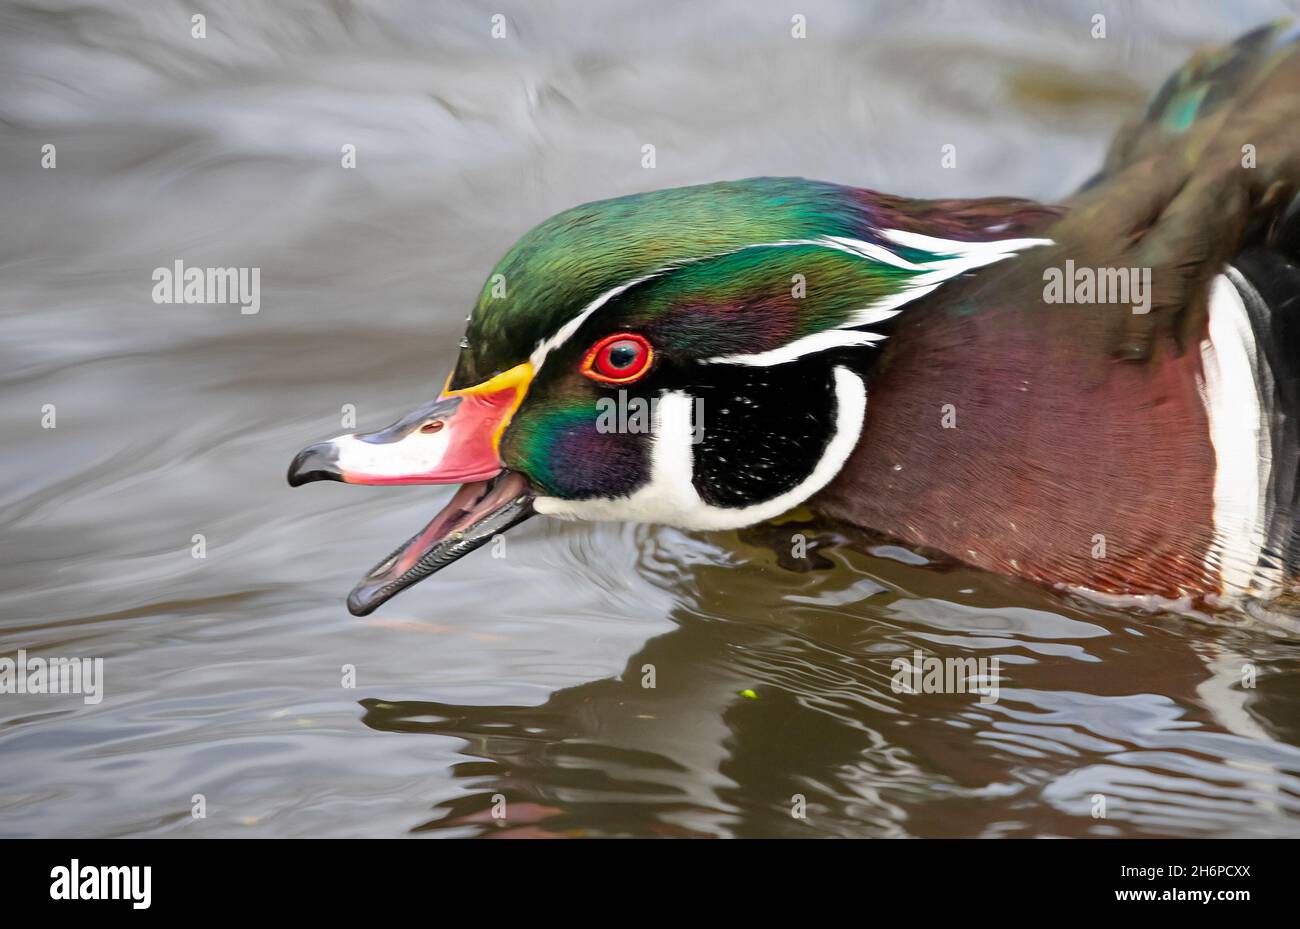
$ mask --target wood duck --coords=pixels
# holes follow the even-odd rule
[[[1113,595],[1151,595],[1213,605],[1236,597],[1275,597],[1296,574],[1300,368],[1300,29],[1279,22],[1195,58],[1166,82],[1142,117],[1119,133],[1099,174],[1061,206],[1016,199],[918,200],[801,178],[761,178],[642,193],[570,208],[526,233],[493,269],[472,312],[456,365],[441,395],[381,431],[337,437],[302,450],[289,468],[291,485],[324,479],[364,484],[459,483],[462,487],[427,526],[364,577],[347,600],[359,616],[535,513],[566,519],[642,521],[702,530],[739,528],[772,519],[796,506],[988,569],[1046,584]]]

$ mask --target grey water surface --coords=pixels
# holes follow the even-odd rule
[[[0,694],[0,836],[704,835],[709,836],[1271,836],[1300,834],[1300,638],[1244,616],[1194,617],[1109,607],[880,546],[828,545],[822,570],[793,572],[763,535],[531,521],[509,535],[503,559],[483,549],[361,620],[347,614],[343,598],[361,573],[426,522],[451,488],[285,485],[285,466],[303,444],[339,433],[345,405],[370,429],[429,399],[450,369],[466,312],[496,258],[533,223],[579,202],[661,187],[759,175],[801,175],[918,196],[1065,196],[1097,167],[1110,135],[1190,52],[1289,12],[1285,3],[693,3],[213,2],[25,0],[0,4],[0,653],[103,658],[104,696]],[[174,264],[261,268],[261,308],[154,303],[152,272]],[[890,660],[916,651],[1001,660],[1001,695],[895,693]],[[790,37],[793,13],[807,16],[807,39]],[[1095,12],[1107,15],[1106,39],[1089,35]],[[192,38],[192,14],[206,15],[207,38]],[[356,145],[356,169],[341,167],[341,146]],[[945,144],[956,145],[956,168],[940,167]],[[656,167],[641,167],[645,143],[656,145]],[[42,168],[42,146],[55,146],[56,168]]]

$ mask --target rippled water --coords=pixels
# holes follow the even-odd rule
[[[341,407],[354,404],[362,427],[380,426],[428,396],[449,369],[465,311],[494,260],[529,225],[576,202],[657,187],[763,174],[798,174],[917,195],[1062,195],[1091,173],[1111,132],[1197,43],[1225,40],[1284,11],[1279,3],[1151,4],[1138,22],[1126,5],[804,3],[809,39],[791,40],[782,5],[654,3],[595,18],[588,4],[232,3],[209,8],[207,39],[190,38],[191,3],[46,2],[0,7],[0,148],[5,222],[0,227],[0,375],[4,478],[0,485],[0,654],[103,657],[106,695],[97,706],[73,696],[0,696],[0,835],[56,835],[1296,835],[1300,827],[1300,639],[1240,615],[1201,620],[1098,606],[861,539],[823,539],[817,571],[790,571],[773,543],[790,529],[710,534],[532,521],[510,535],[505,559],[479,552],[361,621],[347,615],[342,599],[361,572],[427,520],[447,488],[286,487],[283,470],[300,445],[338,432]],[[151,271],[179,259],[191,265],[262,267],[262,310],[153,304]],[[895,694],[890,660],[919,648],[932,655],[1000,658],[1000,700],[988,706],[972,694]],[[1087,36],[1094,5],[1110,14],[1107,40]],[[491,40],[489,15],[506,11],[509,37]],[[939,146],[958,145],[958,169],[939,169]],[[641,169],[642,143],[658,145],[658,167]],[[358,146],[356,171],[338,166],[345,143]],[[57,146],[57,169],[39,167],[45,143]],[[793,794],[806,797],[807,819],[790,816]],[[207,819],[190,817],[194,794],[206,797]],[[356,666],[356,689],[341,687],[343,665]],[[55,430],[40,427],[45,404],[58,411]],[[1258,669],[1257,687],[1241,687],[1243,665]],[[191,557],[194,534],[206,537],[207,558]],[[492,818],[498,794],[507,798],[507,822]]]

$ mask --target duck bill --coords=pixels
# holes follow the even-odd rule
[[[349,611],[356,616],[366,616],[396,594],[433,574],[533,515],[532,496],[525,480],[517,472],[503,471],[491,480],[470,482],[460,487],[449,503],[418,533],[368,572],[349,594],[347,601]]]
[[[499,445],[503,433],[527,391],[534,370],[526,362],[473,387],[445,391],[434,401],[409,413],[385,429],[370,433],[346,434],[302,449],[290,465],[288,479],[291,486],[322,480],[381,485],[460,483],[487,480],[500,472]]]
[[[426,527],[373,569],[355,587],[347,601],[353,615],[365,615],[402,590],[427,577],[532,515],[532,495],[522,475],[505,470],[499,456],[500,438],[525,395],[534,369],[526,362],[479,385],[458,390],[445,390],[438,398],[378,432],[345,435],[304,448],[291,463],[287,477],[291,486],[323,480],[382,485],[459,483],[464,484]]]

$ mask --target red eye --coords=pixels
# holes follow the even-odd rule
[[[602,338],[587,353],[582,363],[581,370],[583,374],[597,381],[615,384],[625,384],[638,380],[647,372],[653,360],[654,352],[648,340],[637,334],[619,333]]]

